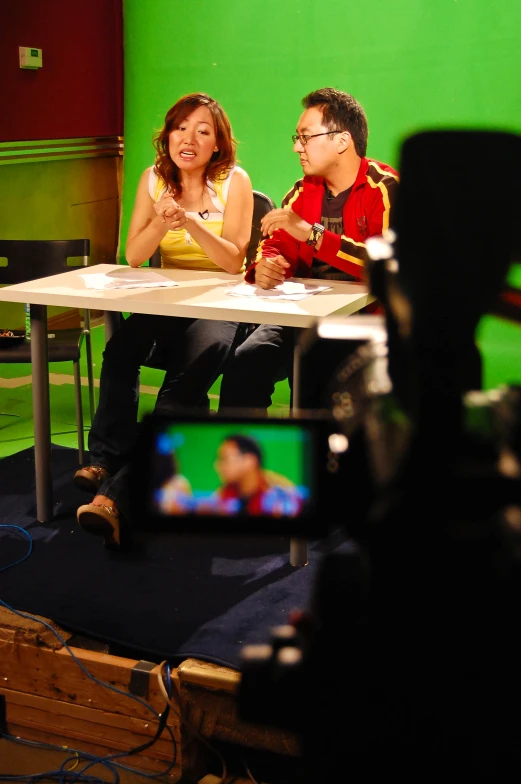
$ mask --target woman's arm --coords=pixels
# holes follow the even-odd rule
[[[238,273],[243,265],[251,234],[253,214],[253,193],[250,178],[244,170],[237,168],[232,176],[225,210],[222,236],[218,237],[204,225],[204,221],[187,216],[186,229],[213,262],[227,272],[234,274]]]
[[[173,215],[167,218],[157,214],[154,206],[154,202],[149,193],[148,189],[149,169],[143,172],[138,185],[135,202],[128,233],[126,249],[126,259],[130,266],[138,267],[151,257],[156,250],[160,242],[169,230],[175,230],[185,226],[187,220],[183,209],[179,207]]]

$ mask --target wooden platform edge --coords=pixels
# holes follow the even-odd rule
[[[37,628],[20,629],[17,614],[12,614],[14,628],[10,628],[4,613],[0,622],[0,693],[6,700],[7,733],[26,739],[74,748],[98,756],[128,751],[153,739],[166,703],[159,684],[160,665],[72,646],[50,647],[48,638],[38,638]],[[237,694],[241,674],[235,670],[195,659],[186,659],[172,670],[172,704],[167,723],[174,738],[173,743],[166,730],[145,752],[121,759],[125,765],[156,774],[171,766],[167,779],[173,783],[201,769],[201,763],[208,751],[200,736],[208,742],[219,741],[278,754],[296,756],[300,754],[299,740],[289,732],[243,722],[238,715]],[[71,636],[53,624],[64,640]]]

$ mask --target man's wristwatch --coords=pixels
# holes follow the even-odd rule
[[[307,240],[306,239],[306,244],[311,246],[315,248],[319,240],[322,236],[325,230],[324,226],[318,223],[314,223],[311,228],[310,234]]]

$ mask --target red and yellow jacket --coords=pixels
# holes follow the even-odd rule
[[[286,277],[309,277],[314,256],[334,267],[360,279],[364,279],[367,256],[365,241],[368,237],[380,235],[390,224],[391,211],[395,202],[399,178],[398,173],[389,165],[363,157],[361,161],[357,176],[343,209],[343,224],[344,232],[341,236],[326,230],[318,252],[303,241],[296,240],[283,229],[279,229],[259,244],[256,261],[262,257],[274,257],[280,254],[291,264],[286,271]],[[291,209],[310,224],[321,222],[325,182],[322,177],[306,176],[295,184],[282,200],[282,207]],[[255,263],[247,271],[245,277],[248,282],[255,282]]]

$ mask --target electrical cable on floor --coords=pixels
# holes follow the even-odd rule
[[[150,779],[156,779],[167,775],[175,767],[177,760],[177,743],[170,728],[166,722],[170,711],[170,707],[168,703],[162,714],[158,714],[155,709],[139,697],[123,691],[92,676],[78,659],[58,632],[49,624],[35,616],[15,610],[0,599],[0,605],[23,618],[39,622],[50,630],[60,641],[83,672],[95,683],[119,694],[134,700],[152,712],[158,720],[158,726],[155,734],[149,741],[127,751],[101,757],[68,747],[66,750],[78,755],[82,759],[88,760],[89,764],[79,772],[67,777],[67,782],[80,781],[85,782],[89,777],[83,778],[82,774],[89,768],[96,764],[106,764],[110,767],[116,766],[133,773],[138,774]],[[156,774],[146,774],[129,766],[112,761],[122,757],[132,756],[147,749],[155,743],[166,728],[171,739],[174,751],[171,763],[162,771]],[[64,747],[51,744],[42,744],[38,742],[30,742],[31,745],[63,751]],[[0,773],[0,780],[21,780],[25,777],[15,777],[15,779],[5,779],[4,775]],[[23,741],[4,733],[4,739]]]
[[[173,680],[169,676],[170,692],[174,691],[177,699],[177,705],[173,704],[171,696],[167,691],[164,681],[163,671],[167,666],[170,670],[169,662],[165,660],[159,665],[158,680],[160,691],[175,715],[183,722],[191,733],[204,744],[217,756],[221,764],[222,770],[220,780],[214,784],[226,784],[228,774],[226,762],[221,752],[208,741],[192,724],[187,718],[181,708],[181,702],[179,694]]]
[[[79,750],[67,748],[79,757],[89,761],[85,768],[75,773],[68,772],[61,769],[57,772],[53,771],[48,774],[33,774],[36,778],[32,776],[13,776],[0,774],[0,780],[27,781],[35,781],[40,780],[44,777],[57,778],[69,782],[96,782],[101,781],[97,777],[83,776],[85,771],[96,764],[106,765],[110,769],[118,767],[128,771],[151,779],[155,779],[165,776],[175,767],[177,760],[177,743],[167,721],[171,706],[167,695],[165,710],[160,714],[144,700],[137,696],[124,691],[93,676],[76,656],[58,631],[45,621],[33,615],[16,610],[0,598],[0,605],[22,618],[42,624],[57,638],[78,666],[91,681],[113,692],[136,701],[152,713],[158,720],[158,727],[152,739],[128,751],[100,757],[88,754]],[[172,761],[165,770],[155,774],[145,774],[131,767],[112,761],[121,757],[125,757],[145,751],[156,742],[166,728],[171,739],[173,747]],[[29,541],[29,548],[26,554],[20,559],[0,568],[0,572],[22,562],[31,554],[33,544],[31,535],[20,526],[7,525],[0,525],[0,529],[9,529],[22,532]],[[32,742],[28,745],[56,749],[63,751],[63,747]],[[6,734],[0,736],[10,740],[22,740]]]
[[[10,529],[23,534],[27,538],[29,542],[29,546],[28,550],[23,557],[18,560],[0,568],[0,572],[5,570],[11,567],[21,563],[31,554],[33,545],[33,540],[29,533],[22,527],[8,524],[1,524],[0,529]]]
[[[252,784],[260,784],[254,776],[251,771],[249,767],[245,757],[241,757],[241,761],[245,769],[247,775],[250,780],[251,780]]]
[[[0,775],[0,780],[5,781],[11,781],[26,782],[26,784],[36,784],[36,782],[44,781],[48,780],[53,781],[57,781],[61,784],[68,784],[67,778],[63,778],[63,772],[59,770],[36,774],[16,776],[6,775]],[[87,776],[79,780],[84,784],[107,784],[106,780],[93,776]],[[119,779],[112,783],[115,784],[119,784]]]
[[[66,769],[68,773],[69,772],[73,770],[76,769],[79,763],[79,757],[78,753],[76,753],[73,758],[74,759],[74,763],[71,768]],[[63,763],[62,766],[60,767],[63,767]]]
[[[117,768],[147,779],[154,779],[164,776],[164,772],[152,774],[114,762],[106,762],[105,758],[101,758],[73,748],[69,746],[65,747],[37,741],[29,741],[15,736],[5,735],[0,736],[17,744],[46,750],[72,752],[76,755],[64,761],[60,769],[56,771],[49,771],[44,773],[17,775],[11,775],[0,774],[0,780],[29,781],[40,780],[45,777],[56,778],[68,782],[76,781],[84,783],[90,781],[108,784],[94,775],[82,776],[82,770],[80,776],[70,777],[63,777],[67,771],[62,770],[63,766],[73,759],[79,763],[84,759],[92,761],[92,765],[101,764],[114,775],[114,784],[120,781]]]

